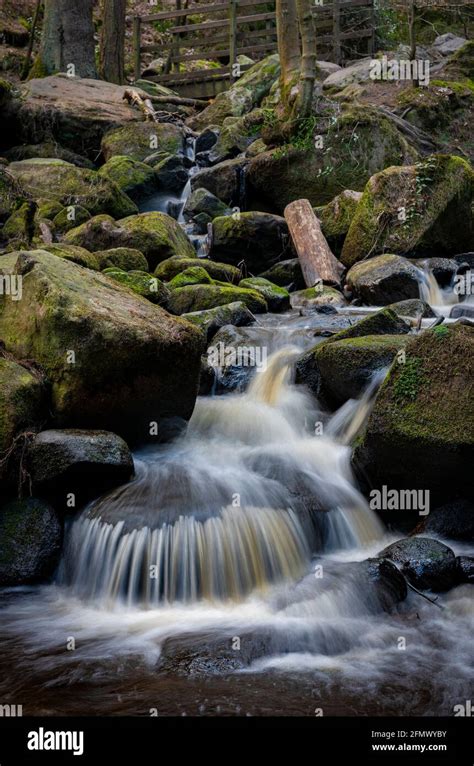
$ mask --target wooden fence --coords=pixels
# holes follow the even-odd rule
[[[163,59],[163,72],[151,74],[146,78],[170,87],[190,96],[211,96],[224,89],[250,66],[236,63],[239,55],[247,55],[255,61],[277,50],[276,14],[274,1],[266,2],[254,0],[228,0],[224,2],[195,4],[185,9],[169,11],[133,17],[134,63],[135,79],[140,78],[142,71],[142,53],[148,53]],[[318,58],[342,64],[345,58],[358,57],[353,45],[360,47],[361,41],[366,42],[364,55],[373,55],[375,46],[374,0],[316,0],[313,9],[316,25]],[[176,21],[166,31],[169,39],[166,44],[142,44],[143,25]],[[181,71],[186,62],[200,62],[205,60],[217,62],[213,68],[195,68],[191,71]],[[216,15],[220,17],[204,21],[196,20],[196,16],[212,17]]]

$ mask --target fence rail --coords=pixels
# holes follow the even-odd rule
[[[135,78],[139,80],[142,70],[142,53],[156,54],[164,60],[163,72],[146,76],[151,80],[189,91],[190,84],[215,82],[217,91],[221,90],[249,67],[237,63],[238,56],[247,55],[256,60],[277,50],[276,15],[273,0],[227,0],[227,2],[195,4],[184,9],[160,12],[133,17],[134,66]],[[312,7],[316,25],[318,56],[342,64],[345,48],[351,41],[367,40],[367,55],[373,55],[375,46],[374,0],[321,0]],[[172,22],[177,22],[165,30],[170,37],[169,42],[158,44],[142,44],[143,26],[160,22]],[[202,60],[217,61],[216,67],[181,71],[182,64]],[[362,18],[354,25],[351,13],[362,11]],[[226,17],[201,20],[202,16],[208,17],[218,13]],[[210,92],[205,95],[216,95]]]

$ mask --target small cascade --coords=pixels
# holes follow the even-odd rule
[[[343,444],[367,416],[374,389],[351,411],[336,414],[333,428],[330,422],[324,436],[314,436],[314,424],[320,415],[308,393],[291,383],[292,365],[302,350],[287,346],[270,355],[266,368],[255,375],[246,393],[199,399],[186,434],[171,445],[151,449],[137,456],[135,480],[93,503],[71,527],[58,579],[81,598],[101,600],[108,608],[118,602],[143,607],[178,601],[196,602],[201,599],[242,601],[249,592],[266,590],[271,584],[293,581],[307,571],[312,553],[369,544],[381,537],[382,527],[355,487],[350,470],[350,449]]]
[[[433,272],[429,267],[429,261],[423,261],[417,269],[419,274],[419,282],[420,298],[441,314],[445,314],[447,309],[458,302],[458,297],[452,286],[443,290],[439,285]]]

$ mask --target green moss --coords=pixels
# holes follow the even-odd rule
[[[241,275],[239,269],[229,264],[215,262],[210,260],[201,258],[197,260],[196,256],[191,258],[174,256],[163,261],[158,265],[155,271],[155,275],[164,281],[169,282],[177,275],[188,269],[197,266],[206,270],[210,277],[227,283],[238,284]]]
[[[116,128],[106,133],[102,140],[102,151],[107,161],[114,155],[127,156],[141,162],[156,151],[164,151],[170,154],[175,154],[183,147],[183,133],[179,127],[170,123],[159,123],[145,122]]]
[[[267,311],[267,304],[263,297],[256,291],[235,287],[230,287],[218,285],[190,285],[172,290],[167,306],[170,313],[181,314],[210,309],[223,305],[241,301],[254,313],[263,313]]]
[[[162,282],[157,278],[149,274],[137,272],[127,272],[108,268],[103,272],[112,279],[127,287],[136,294],[156,304],[161,304],[165,303],[168,297],[168,291]]]
[[[90,219],[91,217],[90,213],[83,207],[76,205],[71,208],[63,207],[53,219],[53,223],[56,230],[62,233],[65,233],[70,230],[75,228]],[[73,213],[74,218],[70,218]]]
[[[40,53],[38,53],[28,73],[28,80],[44,78],[53,73],[52,72],[48,72],[45,66]]]
[[[62,243],[58,244],[41,245],[41,249],[54,255],[94,271],[100,271],[100,266],[99,261],[93,252],[91,253],[82,247]]]
[[[127,232],[128,245],[141,251],[147,259],[152,270],[160,262],[175,255],[188,258],[196,256],[193,246],[180,225],[172,218],[164,213],[156,212],[150,212],[128,217],[118,221],[118,226]]]
[[[251,289],[260,293],[266,301],[270,311],[284,311],[290,308],[290,294],[286,289],[275,284],[265,278],[259,277],[254,277],[241,280],[238,287]]]
[[[117,267],[121,270],[126,271],[139,270],[148,274],[148,263],[145,257],[139,250],[123,247],[119,247],[101,251],[96,251],[95,255],[98,259],[100,264],[101,270],[105,271],[109,267]]]
[[[445,325],[440,325],[436,327],[431,331],[436,338],[443,338],[449,335],[449,328]]]
[[[422,381],[422,376],[421,369],[422,359],[415,357],[406,358],[405,364],[401,365],[401,370],[394,383],[394,393],[396,398],[401,399],[415,400],[418,394]]]
[[[152,192],[156,187],[156,178],[155,171],[150,167],[142,162],[137,161],[128,156],[113,156],[98,170],[99,174],[108,178],[133,199],[134,199]]]
[[[173,290],[187,285],[198,284],[212,284],[213,280],[205,269],[200,266],[195,266],[188,268],[175,276],[167,285],[169,289]]]

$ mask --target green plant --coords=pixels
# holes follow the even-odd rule
[[[416,399],[422,380],[421,363],[421,359],[417,357],[407,358],[394,384],[395,397],[398,399],[407,399],[413,401]]]

